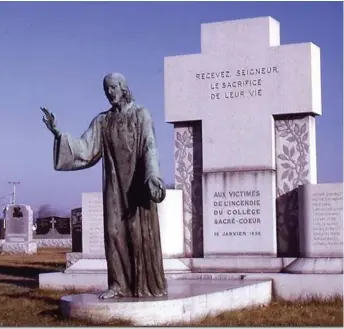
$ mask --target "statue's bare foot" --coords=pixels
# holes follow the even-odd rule
[[[104,293],[99,296],[99,299],[110,299],[115,297],[119,295],[115,290],[111,289],[108,290]]]

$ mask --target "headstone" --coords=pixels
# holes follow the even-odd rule
[[[288,217],[290,213],[297,212],[297,205],[282,197],[302,184],[316,182],[315,129],[314,115],[321,115],[320,49],[311,43],[280,45],[279,23],[270,17],[203,24],[201,28],[201,54],[182,55],[165,58],[165,111],[166,121],[175,124],[175,137],[176,189],[183,189],[186,257],[212,257],[238,255],[276,256],[278,252],[292,254],[298,242],[291,239],[297,235],[298,216]],[[292,205],[291,212],[285,204]]]
[[[3,252],[20,253],[35,253],[37,250],[37,244],[33,242],[33,233],[32,229],[33,223],[33,212],[30,206],[26,205],[12,205],[7,207],[6,216],[6,223],[5,242],[2,247]]]
[[[71,233],[71,221],[70,217],[54,217],[54,222],[55,220],[54,227],[54,228],[58,234],[63,235],[70,235]]]
[[[70,226],[71,226],[69,217],[49,216],[50,217],[38,218],[36,220],[36,227],[35,238],[47,238],[51,239],[68,238],[71,230]]]
[[[5,219],[0,219],[0,240],[6,239],[5,238]]]
[[[71,210],[71,215],[72,235],[72,252],[82,252],[82,208],[76,208]]]
[[[49,233],[52,228],[51,217],[46,217],[42,218],[37,218],[36,221],[36,230],[35,234],[38,235],[45,235]]]
[[[6,242],[28,242],[30,233],[29,227],[30,215],[30,209],[19,205],[9,207],[6,216],[6,237],[5,235]]]
[[[310,184],[304,185],[299,189],[300,205],[300,257],[324,257],[328,258],[335,257],[343,257],[343,184],[320,184],[316,185]]]

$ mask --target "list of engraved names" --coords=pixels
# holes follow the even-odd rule
[[[343,245],[343,232],[342,234],[343,226],[342,222],[343,220],[343,192],[314,192],[312,195],[313,221],[312,230],[312,243],[316,246],[336,246]]]
[[[100,254],[104,253],[104,242],[103,219],[103,204],[101,198],[97,199],[91,199],[88,204],[88,233],[89,235],[88,240],[89,246],[88,244],[88,249],[89,253],[94,254]]]

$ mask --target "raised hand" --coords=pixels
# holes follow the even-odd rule
[[[150,193],[151,200],[156,203],[160,203],[161,202],[165,199],[166,193],[166,191],[161,180],[159,178],[155,177],[150,177],[148,180],[148,186]]]
[[[55,137],[59,137],[61,134],[57,128],[56,125],[56,120],[54,115],[45,108],[44,107],[40,107],[44,114],[42,121],[43,121],[48,129],[53,133]]]

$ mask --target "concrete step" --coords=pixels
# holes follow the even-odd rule
[[[144,298],[119,298],[108,300],[100,300],[98,297],[101,292],[71,295],[62,297],[60,303],[60,308],[62,315],[76,319],[84,319],[99,322],[107,321],[118,318],[134,321],[134,325],[145,326],[159,326],[182,321],[190,321],[199,319],[208,315],[215,315],[221,312],[259,305],[266,305],[271,301],[272,295],[272,280],[196,280],[168,280],[168,295],[164,297]]]
[[[106,290],[108,285],[107,278],[107,270],[93,268],[92,270],[85,270],[73,271],[45,273],[39,274],[39,288],[42,289],[60,290],[71,289],[92,291],[95,290]],[[240,280],[245,279],[243,275],[236,273],[201,273],[179,272],[172,272],[170,273],[165,273],[166,278],[172,280],[201,280],[203,281],[208,280],[212,281],[227,280]],[[270,280],[265,278],[264,278],[264,280]]]

